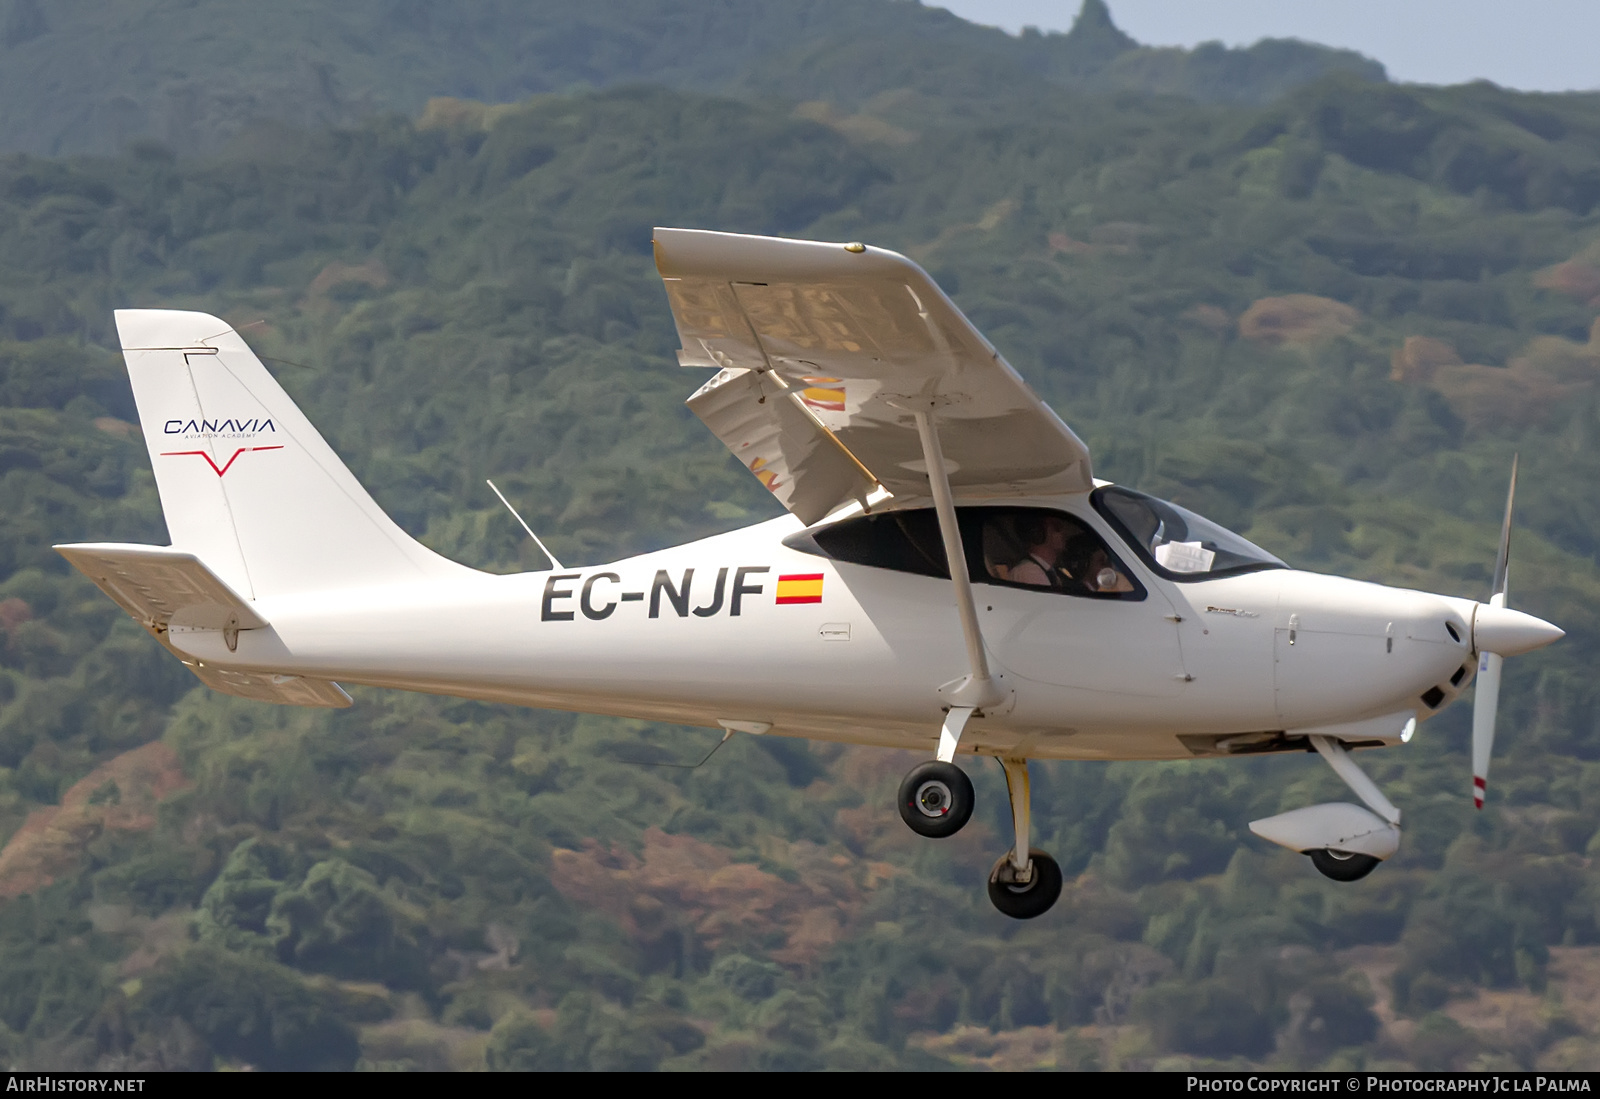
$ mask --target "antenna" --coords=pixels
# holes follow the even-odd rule
[[[696,769],[706,764],[717,751],[732,738],[737,730],[733,728],[726,728],[723,736],[710,750],[705,756],[696,763],[677,763],[652,761],[616,756],[610,757],[613,761],[626,764],[650,767],[658,767],[678,769]]]
[[[487,484],[539,548],[550,561],[554,569],[559,570],[565,568],[550,551],[497,487],[492,480],[486,480]]]
[[[649,761],[615,756],[611,757],[614,761],[633,765],[685,769],[696,769],[708,762],[712,756],[738,732],[742,732],[752,735],[761,735],[773,728],[770,722],[718,719],[718,724],[724,728],[724,735],[699,762],[690,764]]]

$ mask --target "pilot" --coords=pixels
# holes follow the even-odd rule
[[[1027,555],[1011,569],[1010,578],[1014,582],[1057,590],[1063,590],[1065,579],[1058,566],[1059,559],[1068,542],[1069,528],[1064,520],[1053,516],[1026,516],[1018,520],[1016,529],[1021,541],[1027,546]]]

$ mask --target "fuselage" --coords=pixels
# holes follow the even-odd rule
[[[259,600],[266,628],[241,631],[231,652],[221,631],[171,624],[167,640],[187,658],[212,664],[512,703],[708,726],[735,721],[783,734],[926,750],[936,740],[943,707],[938,689],[965,675],[967,662],[951,584],[935,576],[844,562],[791,546],[802,524],[789,515],[740,530],[608,564],[510,575],[463,572],[458,579],[307,591]],[[970,724],[961,750],[1042,758],[1117,759],[1179,758],[1292,748],[1296,731],[1336,728],[1352,743],[1394,743],[1410,718],[1424,719],[1451,700],[1473,676],[1471,601],[1277,567],[1191,581],[1165,578],[1123,547],[1124,566],[1144,591],[1139,599],[1094,600],[973,578],[984,643],[1007,698]],[[1120,537],[1081,495],[1020,503],[1074,515],[1117,546]]]

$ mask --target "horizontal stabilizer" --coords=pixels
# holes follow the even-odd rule
[[[352,705],[352,699],[334,682],[291,675],[239,671],[216,667],[183,655],[172,647],[167,635],[175,622],[188,629],[243,630],[264,628],[268,624],[253,608],[193,554],[167,548],[130,544],[90,544],[59,545],[54,548],[143,626],[157,636],[207,686],[224,693],[259,701],[314,707],[343,708]]]
[[[266,624],[247,603],[193,554],[166,548],[131,544],[93,543],[55,546],[56,551],[87,576],[131,616],[153,632],[167,630],[173,618],[181,612],[183,624],[198,628],[258,629]]]
[[[352,705],[352,699],[338,684],[330,681],[296,676],[244,672],[218,668],[195,661],[185,660],[185,664],[207,686],[224,693],[263,702],[311,707],[346,708]]]

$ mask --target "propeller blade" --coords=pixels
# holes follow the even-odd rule
[[[1505,597],[1507,589],[1509,558],[1509,549],[1519,454],[1514,454],[1501,535],[1491,591],[1491,605],[1506,606]],[[1501,596],[1499,604],[1494,603],[1494,596]]]
[[[1484,802],[1495,732],[1503,657],[1496,652],[1480,651],[1478,676],[1474,698],[1472,741],[1473,796],[1475,808],[1481,810]],[[1490,607],[1502,609],[1506,608],[1509,564],[1509,550],[1518,460],[1514,454],[1510,481],[1489,602]]]
[[[1480,656],[1479,672],[1476,684],[1472,719],[1472,749],[1473,795],[1475,807],[1481,811],[1484,801],[1494,738],[1503,656],[1485,651]]]

